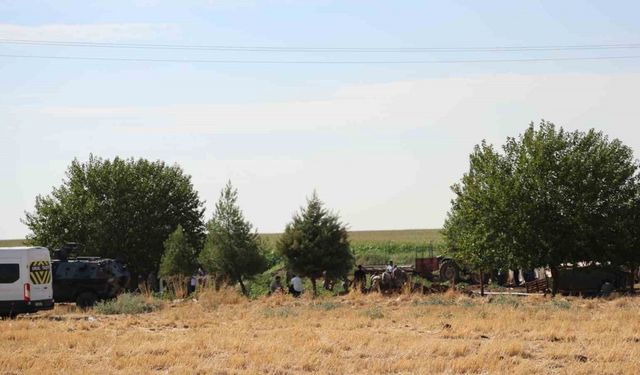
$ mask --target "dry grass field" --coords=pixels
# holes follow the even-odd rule
[[[248,302],[232,290],[217,293],[207,292],[198,299],[166,304],[160,311],[137,315],[100,315],[93,311],[81,313],[71,306],[59,306],[53,311],[0,322],[0,374],[147,374],[303,374],[307,373],[340,374],[370,373],[375,374],[434,374],[637,374],[640,367],[640,299],[629,297],[606,300],[595,300],[535,297],[518,298],[514,297],[473,298],[455,294],[426,296],[406,295],[391,297],[353,294],[329,299],[293,298],[286,296],[266,297]]]

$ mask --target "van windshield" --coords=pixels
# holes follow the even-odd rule
[[[0,264],[0,284],[9,284],[13,283],[19,279],[19,264]]]

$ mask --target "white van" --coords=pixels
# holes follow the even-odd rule
[[[54,304],[53,297],[51,262],[49,250],[43,247],[14,247],[10,248],[0,248],[0,316],[14,316],[20,313],[35,312],[39,310],[45,310],[52,309]]]

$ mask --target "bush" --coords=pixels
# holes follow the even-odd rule
[[[384,318],[384,316],[383,312],[380,308],[376,306],[377,307],[372,307],[367,310],[366,309],[365,315],[371,319],[380,319]]]
[[[324,301],[313,305],[312,304],[313,308],[321,310],[328,311],[341,307],[340,303],[333,302],[329,301]]]
[[[554,308],[561,309],[569,309],[572,307],[570,302],[568,300],[560,299],[553,299],[552,301],[551,299],[551,304]]]
[[[496,297],[488,300],[490,301],[488,302],[503,305],[507,305],[516,308],[521,306],[521,297],[514,296],[500,295]]]
[[[264,317],[269,318],[283,318],[294,317],[298,315],[298,312],[289,306],[284,306],[280,307],[268,307],[263,310]]]
[[[132,294],[126,293],[119,296],[116,299],[100,302],[94,306],[94,311],[101,314],[111,315],[118,314],[135,314],[148,313],[160,309],[163,302],[137,294]]]

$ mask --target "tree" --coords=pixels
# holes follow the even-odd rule
[[[237,191],[229,182],[222,191],[216,204],[212,219],[207,223],[208,232],[205,247],[200,256],[200,263],[209,271],[225,277],[234,282],[239,283],[243,294],[248,297],[248,292],[243,281],[265,271],[269,265],[257,233],[253,229],[252,224],[243,218],[243,214],[237,203]]]
[[[444,232],[455,257],[458,261],[479,272],[481,280],[481,293],[484,294],[484,274],[496,268],[508,269],[513,260],[511,256],[504,237],[508,230],[505,220],[510,210],[506,193],[510,188],[510,180],[506,178],[507,174],[505,169],[509,167],[492,147],[484,142],[476,147],[470,157],[470,172],[464,175],[460,184],[455,184],[452,188],[457,197],[452,203],[452,207],[444,226]]]
[[[307,202],[307,206],[294,215],[291,223],[287,224],[284,232],[277,244],[278,250],[286,257],[289,267],[298,275],[311,278],[314,294],[317,294],[316,281],[325,270],[330,278],[344,277],[351,271],[354,265],[354,257],[350,250],[347,228],[340,221],[338,216],[326,210],[315,192]]]
[[[163,241],[181,224],[190,245],[195,249],[199,249],[204,239],[204,228],[202,203],[193,187],[189,176],[177,165],[167,166],[165,162],[116,158],[112,160],[105,160],[91,155],[88,162],[82,163],[76,159],[71,164],[61,186],[54,188],[50,195],[36,197],[35,211],[27,214],[24,222],[32,232],[28,237],[32,243],[53,248],[67,242],[78,242],[83,244],[83,254],[123,259],[135,273],[157,272],[164,249]]]
[[[196,268],[197,252],[189,242],[180,224],[176,229],[164,242],[164,252],[161,259],[159,274],[163,277],[178,275],[184,276],[192,274]]]
[[[625,265],[637,264],[639,255],[634,217],[638,211],[638,163],[634,160],[632,150],[616,139],[612,140],[596,130],[567,132],[543,120],[537,130],[532,124],[519,138],[508,138],[500,154],[484,143],[475,149],[471,157],[470,169],[459,184],[452,186],[456,196],[445,224],[445,232],[449,244],[462,259],[468,259],[474,266],[485,267],[495,264],[527,267],[550,266],[555,281],[554,288],[558,285],[558,266],[569,263],[596,262],[602,264]]]

